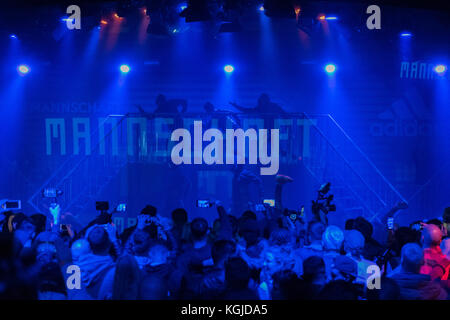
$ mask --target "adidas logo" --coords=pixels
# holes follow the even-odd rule
[[[431,115],[422,98],[414,88],[413,88],[405,93],[404,97],[396,101],[386,110],[378,114],[379,121],[373,122],[370,126],[370,132],[373,137],[385,136],[407,136],[411,137],[418,136],[428,136],[432,135]]]

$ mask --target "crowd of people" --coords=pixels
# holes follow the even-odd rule
[[[343,229],[314,218],[308,221],[300,215],[294,219],[281,207],[265,207],[264,211],[247,210],[239,214],[226,209],[220,202],[214,202],[218,214],[211,227],[203,217],[190,220],[185,208],[177,208],[167,218],[153,206],[147,205],[138,215],[136,225],[118,233],[108,212],[103,212],[81,230],[75,230],[61,221],[61,208],[52,204],[49,216],[42,214],[27,215],[15,212],[4,212],[0,237],[0,299],[79,300],[162,300],[166,299],[247,300],[308,300],[315,299],[334,300],[338,299],[353,300],[448,300],[450,257],[450,240],[447,236],[447,223],[450,219],[450,208],[445,209],[442,219],[417,222],[403,227],[396,226],[390,230],[385,244],[372,239],[373,225],[362,216],[347,220]],[[289,177],[277,176],[277,188],[290,181]],[[379,278],[374,280],[369,270],[379,270]],[[367,286],[370,281],[380,283],[374,287]]]

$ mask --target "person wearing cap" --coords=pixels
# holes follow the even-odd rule
[[[138,224],[135,225],[127,228],[121,233],[120,238],[122,244],[125,244],[131,236],[135,231],[138,226],[139,223],[143,224],[149,224],[150,220],[150,218],[155,217],[157,214],[157,208],[151,205],[148,205],[142,209],[140,213],[137,217],[138,221]]]
[[[367,260],[362,257],[362,253],[364,249],[365,242],[365,238],[359,231],[355,230],[347,230],[344,234],[344,250],[347,256],[353,259],[357,263],[358,269],[358,275],[356,281],[356,283],[366,284],[367,278],[369,275],[367,271],[370,265],[375,265],[375,263],[371,261]]]
[[[331,269],[334,262],[337,257],[341,256],[340,251],[342,244],[344,240],[344,234],[342,230],[338,227],[333,225],[331,225],[326,228],[324,233],[322,235],[323,250],[324,250],[323,254],[323,258],[326,266],[327,278],[330,279],[332,278],[332,273]]]

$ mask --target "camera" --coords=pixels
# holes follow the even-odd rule
[[[11,210],[20,210],[21,208],[21,200],[14,200],[2,199],[4,200],[0,200],[0,212],[10,211]]]
[[[213,206],[213,203],[208,200],[197,200],[197,207],[202,208],[209,208]]]
[[[263,204],[266,204],[270,206],[271,207],[275,207],[275,200],[273,199],[264,199],[263,202]]]
[[[63,193],[63,191],[55,188],[46,188],[42,190],[42,194],[43,198],[57,198],[57,197],[62,195]]]
[[[298,220],[303,219],[304,215],[304,206],[301,206],[299,210],[298,211],[289,209],[285,209],[283,212],[284,215],[287,216],[294,222]]]
[[[312,201],[312,211],[315,216],[317,220],[323,222],[324,224],[328,224],[328,220],[326,216],[329,212],[336,212],[336,206],[331,202],[335,199],[333,194],[326,195],[330,192],[331,186],[331,182],[326,182],[328,183],[323,184],[318,191],[317,199]]]

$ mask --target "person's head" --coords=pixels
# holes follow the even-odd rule
[[[144,229],[142,230],[136,230],[134,234],[133,235],[133,244],[132,242],[133,250],[134,254],[138,256],[147,256],[149,250],[152,243],[153,238],[151,234],[148,230]]]
[[[354,229],[359,231],[364,237],[367,242],[371,237],[373,232],[373,227],[371,223],[363,217],[359,216],[361,217],[357,217],[354,222]]]
[[[157,94],[159,95],[157,96],[155,101],[156,105],[158,105],[162,104],[166,102],[166,98],[165,95],[161,94]]]
[[[84,255],[90,252],[91,251],[89,243],[86,239],[81,238],[77,240],[72,244],[71,249],[72,258],[74,262],[78,261],[79,258]]]
[[[58,253],[56,247],[53,243],[45,242],[41,242],[43,243],[36,244],[36,251],[35,249],[36,255],[36,260],[38,264],[42,266],[53,262],[58,263],[59,261]]]
[[[326,283],[327,279],[325,265],[324,261],[321,257],[312,255],[303,261],[303,279],[317,285],[323,285]]]
[[[94,226],[90,231],[87,238],[90,247],[93,254],[98,255],[107,255],[111,246],[111,242],[106,231],[104,227],[100,226]]]
[[[241,221],[240,230],[239,232],[246,242],[246,246],[251,246],[257,243],[259,239],[260,235],[260,230],[258,225],[257,224],[256,220],[250,219],[246,219]]]
[[[428,224],[423,228],[422,233],[422,242],[424,247],[426,248],[430,247],[439,246],[442,239],[442,233],[441,229],[437,226],[433,224]]]
[[[203,218],[196,218],[190,223],[191,234],[193,241],[200,241],[204,240],[207,234],[208,228],[208,222]]]
[[[411,243],[413,242],[420,243],[420,240],[421,236],[420,232],[412,229],[408,227],[400,227],[395,231],[394,236],[393,248],[399,256],[403,246],[407,243]]]
[[[206,112],[210,112],[209,113],[214,111],[214,105],[210,102],[206,102],[204,105],[204,109]]]
[[[241,219],[243,220],[247,219],[251,219],[256,220],[257,218],[256,214],[252,211],[251,210],[247,210],[242,214]]]
[[[248,288],[248,286],[250,279],[250,269],[247,263],[240,257],[234,257],[227,260],[225,264],[225,280],[226,286],[230,289],[235,289],[240,290]]]
[[[424,259],[423,249],[419,245],[415,243],[408,243],[403,246],[401,253],[401,266],[404,271],[414,273],[419,273],[421,266],[423,265]]]
[[[347,230],[351,230],[354,229],[355,219],[347,219],[345,223],[345,228],[343,229]]]
[[[181,208],[176,208],[178,209],[173,210],[171,216],[172,214],[172,220],[175,226],[180,227],[184,226],[187,223],[188,219],[187,211],[185,209]]]
[[[355,230],[348,230],[344,232],[344,249],[346,253],[350,253],[352,256],[356,257],[360,257],[361,254],[363,250],[365,244],[365,240],[364,237],[359,231]]]
[[[442,237],[443,237],[447,236],[448,232],[447,231],[447,226],[439,219],[435,218],[427,221],[427,224],[431,224],[435,225],[440,228],[440,229],[442,233]]]
[[[147,215],[151,217],[152,217],[156,216],[157,212],[157,208],[151,205],[147,205],[141,210],[140,215]]]
[[[322,222],[318,221],[311,221],[308,225],[308,231],[307,229],[308,237],[309,241],[312,243],[317,242],[321,242],[322,240],[322,235],[325,230],[325,226]]]
[[[134,300],[138,299],[139,295],[140,271],[138,264],[134,256],[130,255],[124,255],[119,257],[117,261],[114,276],[112,298],[114,300]]]
[[[438,226],[440,229],[443,225],[443,222],[440,220],[436,218],[432,219],[431,219],[427,221],[427,224],[432,224]]]
[[[13,220],[12,220],[14,227],[15,231],[20,230],[29,233],[34,233],[36,229],[35,224],[34,226],[33,221],[31,218],[19,213],[20,214],[15,215]]]
[[[45,215],[41,214],[34,214],[30,216],[30,217],[36,229],[36,234],[40,233],[44,231],[46,227],[47,219]]]
[[[344,240],[344,234],[342,230],[338,227],[333,225],[329,225],[325,230],[325,231],[322,236],[322,240],[324,249],[325,250],[339,251],[341,247]]]
[[[260,105],[264,105],[270,103],[270,98],[268,94],[264,93],[260,95],[258,99],[258,104]]]
[[[23,244],[29,240],[33,239],[35,235],[35,230],[36,230],[35,226],[30,218],[26,216],[17,216],[13,218],[14,231],[14,235],[16,239],[17,239]]]
[[[236,245],[233,241],[225,240],[217,240],[219,241],[215,241],[211,249],[211,255],[215,266],[218,267],[222,266],[228,258],[233,257],[236,252]]]
[[[447,256],[448,259],[450,256],[450,238],[445,238],[441,243],[441,249],[443,254]]]
[[[299,280],[297,274],[291,270],[282,270],[275,272],[272,276],[273,283],[272,284],[272,300],[289,300],[297,298],[297,289],[299,284],[298,282]]]

